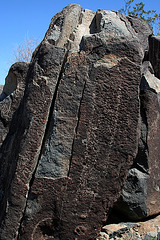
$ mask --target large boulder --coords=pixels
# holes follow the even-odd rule
[[[141,135],[139,140],[138,151],[137,155],[131,168],[128,173],[128,177],[122,190],[121,197],[115,205],[115,210],[118,214],[131,220],[137,221],[138,219],[142,219],[159,214],[160,210],[159,201],[160,188],[159,190],[160,182],[160,176],[159,172],[160,164],[160,149],[159,145],[160,127],[160,108],[159,104],[160,84],[160,80],[154,76],[152,67],[150,62],[147,61],[142,64],[142,76],[140,88],[141,112]]]
[[[92,11],[88,10],[83,11],[80,5],[70,4],[59,13],[54,16],[45,37],[34,53],[26,75],[26,88],[19,107],[13,115],[9,131],[0,149],[0,220],[1,224],[0,233],[0,239],[4,240],[19,239],[54,239],[67,240],[71,239],[84,240],[95,239],[102,226],[106,221],[114,204],[120,196],[121,192],[129,170],[133,164],[138,152],[138,145],[141,134],[141,124],[139,89],[142,73],[141,68],[148,49],[148,38],[152,33],[150,27],[141,20],[128,18],[123,14],[99,9],[96,14]],[[141,24],[143,29],[142,37]]]

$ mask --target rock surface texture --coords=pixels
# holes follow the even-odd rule
[[[16,111],[12,111],[12,117],[9,130],[0,149],[0,240],[7,240],[15,239],[24,240],[52,239],[63,240],[87,240],[96,239],[102,227],[106,222],[115,203],[119,206],[132,204],[124,200],[126,186],[134,183],[137,178],[140,194],[139,207],[144,214],[141,214],[141,218],[155,214],[160,210],[154,200],[159,198],[160,175],[158,170],[160,166],[159,157],[159,126],[158,79],[154,75],[148,56],[150,51],[148,40],[152,32],[148,24],[137,18],[129,17],[117,12],[99,10],[95,13],[89,10],[82,10],[80,5],[70,4],[52,18],[50,26],[43,40],[34,53],[31,61],[22,77],[26,87],[17,106]],[[127,211],[131,213],[133,209],[129,206]],[[0,104],[5,105],[6,97]],[[152,85],[151,76],[155,80]],[[17,99],[16,94],[13,98]]]
[[[1,145],[5,138],[8,132],[10,124],[13,114],[16,110],[17,109],[24,94],[25,86],[26,86],[25,81],[26,76],[28,71],[28,64],[24,62],[19,62],[14,64],[13,64],[9,71],[9,72],[5,80],[5,84],[3,88],[2,92],[0,96],[0,145]]]
[[[160,161],[159,154],[160,150],[159,145],[160,125],[159,104],[160,84],[160,80],[154,76],[153,72],[154,72],[150,62],[145,61],[142,66],[142,76],[140,88],[140,97],[141,105],[140,109],[141,115],[141,135],[139,140],[138,151],[137,155],[131,168],[129,171],[128,177],[122,190],[121,197],[115,205],[116,210],[124,216],[128,219],[133,220],[143,219],[149,216],[153,216],[160,213],[159,197],[160,191],[159,187],[160,185],[160,175],[159,171]]]

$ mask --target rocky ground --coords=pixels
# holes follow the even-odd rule
[[[151,240],[160,239],[160,215],[156,217],[147,221],[143,222],[132,223],[130,222],[115,224],[111,224],[107,225],[102,228],[102,231],[96,240],[103,240],[114,239],[137,240]]]

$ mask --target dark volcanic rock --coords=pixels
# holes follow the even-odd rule
[[[0,150],[0,218],[1,222],[0,239],[31,239],[90,240],[95,238],[108,217],[111,209],[119,197],[128,172],[137,155],[140,135],[140,111],[139,88],[142,75],[141,68],[145,52],[148,48],[148,37],[151,33],[150,27],[137,19],[130,19],[120,13],[98,10],[96,14],[89,10],[82,11],[81,5],[70,4],[53,18],[44,39],[35,51],[27,72],[25,93],[20,105],[13,116],[8,134]],[[143,35],[139,24],[143,25],[145,38]]]
[[[139,102],[137,97],[138,91],[138,83],[137,81],[139,68],[136,64],[132,63],[126,59],[124,59],[111,69],[107,66],[95,66],[91,68],[91,74],[82,81],[86,80],[85,88],[81,90],[81,97],[79,118],[77,124],[74,124],[74,114],[78,115],[77,108],[70,108],[67,104],[59,109],[56,104],[57,109],[55,121],[56,123],[54,134],[57,133],[51,144],[58,155],[51,161],[45,153],[49,150],[48,143],[39,164],[36,177],[31,190],[31,197],[36,195],[36,200],[30,200],[26,212],[26,217],[22,231],[22,239],[29,238],[34,232],[35,238],[42,237],[44,233],[39,230],[42,223],[46,222],[46,218],[42,212],[46,212],[49,223],[45,223],[48,227],[52,224],[52,231],[61,239],[94,239],[103,222],[107,219],[107,215],[110,208],[119,195],[123,183],[123,179],[127,172],[126,169],[131,165],[132,161],[136,154],[137,148],[138,132],[131,130],[138,128],[139,112],[138,108]],[[80,60],[78,56],[76,61],[73,57],[65,73],[65,81],[69,72],[70,81],[73,80],[72,75],[78,72],[81,76],[85,76],[87,67],[81,63],[77,69],[71,65]],[[68,159],[65,153],[65,149],[68,145],[68,139],[73,145],[70,154]],[[75,132],[75,140],[69,138],[65,139],[68,135],[66,132],[67,128],[71,132]],[[35,213],[31,208],[34,201],[38,203]],[[67,103],[70,98],[69,93],[74,94],[71,87],[65,100]],[[51,191],[52,185],[55,191],[46,198],[46,191]],[[64,174],[64,170],[68,161],[65,160],[70,160],[67,174]],[[63,113],[69,114],[68,119],[59,117]],[[128,78],[128,70],[132,79],[132,86],[130,89],[130,78]],[[65,132],[60,132],[62,123],[65,127]],[[60,176],[57,176],[56,165],[58,164]],[[46,160],[52,170],[48,171],[48,165],[44,163]],[[52,221],[56,223],[60,222],[58,227],[53,225]],[[59,146],[57,146],[57,137],[59,137]],[[41,187],[41,193],[36,192]],[[57,99],[59,99],[59,90],[57,94]],[[135,140],[128,141],[130,137]],[[50,144],[51,137],[47,140]],[[58,148],[54,148],[55,143]],[[54,179],[57,177],[62,177],[59,179]],[[49,203],[54,202],[54,206]],[[129,135],[132,131],[133,136]],[[125,110],[125,116],[122,114]],[[77,76],[77,81],[80,80]],[[72,117],[72,122],[69,121]],[[54,165],[52,161],[55,161]]]
[[[160,213],[160,209],[158,201],[159,197],[160,174],[159,173],[160,163],[159,158],[160,160],[159,138],[160,132],[160,112],[159,99],[160,83],[158,79],[146,69],[142,78],[140,99],[141,101],[141,135],[138,148],[138,153],[135,159],[132,167],[129,171],[128,177],[122,191],[121,197],[115,205],[115,209],[128,219],[133,220],[143,219],[149,216],[153,216]],[[149,63],[145,63],[146,67]]]
[[[101,33],[92,35],[84,38],[80,48],[84,50],[79,54],[72,54],[68,57],[64,73],[59,85],[53,111],[52,120],[49,126],[45,144],[41,156],[27,205],[25,219],[22,224],[21,235],[21,239],[29,239],[32,235],[35,239],[43,237],[47,233],[42,231],[43,226],[47,226],[55,237],[62,239],[94,239],[103,223],[107,218],[108,212],[119,195],[123,181],[128,169],[137,153],[139,117],[139,102],[138,93],[139,91],[140,69],[138,64],[141,60],[141,51],[139,53],[132,41],[125,45],[125,52],[120,47],[119,51],[113,51],[114,47],[107,45],[106,39],[101,37]],[[116,31],[115,39],[117,45],[121,43]],[[126,32],[127,37],[130,36],[124,24],[122,26]],[[47,191],[51,192],[53,187],[55,191],[45,197]],[[36,203],[36,209],[32,208]],[[126,58],[127,54],[131,59]],[[37,189],[41,189],[40,193]],[[117,21],[120,21],[117,16]],[[54,205],[49,203],[54,202]]]
[[[143,98],[144,106],[145,106],[147,122],[148,126],[148,136],[147,140],[149,156],[148,157],[149,172],[149,177],[147,181],[147,192],[146,203],[148,212],[147,216],[155,215],[160,213],[159,196],[160,188],[159,190],[160,182],[160,160],[159,162],[160,156],[160,147],[159,143],[160,129],[160,108],[158,100],[158,97],[156,93],[152,91],[148,91],[142,96]]]
[[[26,77],[28,69],[29,64],[24,62],[18,62],[14,64],[13,64],[10,69],[8,74],[5,80],[5,84],[3,88],[2,92],[0,96],[0,126],[1,124],[0,131],[0,143],[1,145],[6,136],[8,132],[10,124],[13,114],[16,110],[17,109],[24,94],[24,92],[26,84]]]
[[[144,50],[148,52],[149,50],[149,41],[148,36],[152,35],[153,31],[151,26],[146,22],[139,18],[134,16],[126,16],[131,25],[134,30],[136,34],[136,35],[140,41],[141,44]]]
[[[47,139],[45,143],[45,149],[46,150],[42,151],[41,158],[39,162],[36,174],[36,177],[53,177],[51,178],[67,177],[69,169],[71,156],[72,156],[72,149],[75,132],[78,122],[79,110],[86,81],[88,78],[88,69],[86,65],[86,56],[84,52],[81,52],[80,56],[70,57],[68,60],[66,70],[64,75],[60,82],[58,89],[53,111],[51,116],[50,123],[48,127]]]
[[[50,109],[53,97],[58,80],[65,53],[65,49],[57,48],[47,43],[41,45],[33,61],[30,65],[27,75],[27,85],[24,97],[18,109],[13,117],[8,135],[2,145],[1,150],[0,182],[1,200],[0,208],[1,216],[1,222],[5,215],[5,221],[3,221],[1,229],[1,239],[11,239],[16,238],[17,233],[26,204],[26,203],[30,182],[33,176],[37,163],[44,135]],[[6,205],[7,204],[7,211],[5,214]]]
[[[154,71],[156,77],[160,79],[160,36],[151,36],[149,39],[149,45],[150,49],[149,54],[149,59],[153,67]]]

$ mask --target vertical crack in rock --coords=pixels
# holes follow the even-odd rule
[[[158,80],[153,74],[153,70],[149,62],[144,62],[142,70],[142,77],[140,86],[141,116],[141,133],[138,146],[138,153],[130,170],[129,171],[127,179],[123,188],[121,196],[117,203],[116,203],[112,213],[112,221],[118,217],[119,221],[130,220],[134,221],[142,219],[147,219],[159,213],[160,208],[154,207],[158,205],[156,200],[158,195],[159,190],[160,176],[157,172],[159,155],[159,142],[158,144],[159,134],[160,117],[159,110],[158,95],[160,87],[160,84]]]
[[[134,220],[145,218],[146,218],[147,214],[146,198],[147,194],[147,182],[149,175],[149,156],[147,138],[148,140],[148,126],[145,105],[145,97],[143,93],[141,91],[140,96],[140,100],[141,126],[140,128],[141,132],[138,145],[138,152],[133,164],[128,173],[127,179],[123,187],[121,195],[118,201],[114,204],[113,210],[111,213],[112,217],[111,215],[112,221],[119,219],[117,220],[121,221]],[[110,218],[109,221],[111,221]]]
[[[42,155],[37,171],[37,176],[42,176],[54,178],[67,176],[69,167],[69,160],[71,156],[71,150],[73,142],[74,134],[77,122],[77,113],[81,96],[81,92],[83,92],[83,85],[84,77],[80,78],[80,63],[84,65],[85,54],[81,53],[79,56],[79,52],[82,36],[85,34],[90,34],[90,26],[92,21],[95,16],[95,11],[86,10],[82,12],[76,16],[75,22],[73,25],[75,29],[69,27],[70,30],[72,30],[67,41],[67,46],[64,38],[60,34],[57,44],[63,45],[69,49],[69,61],[66,65],[66,70],[64,80],[62,77],[61,86],[58,92],[57,98],[53,112],[49,134],[44,151],[43,150]],[[60,14],[61,21],[62,21],[66,29],[69,23],[65,20],[74,16],[70,16],[73,9],[77,9],[79,13],[79,6],[73,4],[64,18],[63,14],[63,10]],[[70,80],[70,76],[67,77],[68,71],[74,71],[70,72],[73,79]],[[78,15],[81,20],[75,25]],[[68,101],[68,106],[63,103],[62,100]],[[66,127],[65,134],[63,133],[64,129],[63,125]],[[72,95],[72,103],[69,101]],[[53,27],[55,23],[51,25]],[[65,33],[62,31],[62,35]],[[62,38],[64,43],[62,44]],[[70,62],[73,61],[73,64]],[[68,63],[69,67],[67,67]],[[73,84],[73,86],[70,85]]]
[[[86,81],[85,81],[82,93],[80,102],[77,117],[78,115],[77,124],[75,130],[75,134],[74,135],[72,144],[71,155],[69,163],[69,168],[67,176],[69,177],[71,165],[72,163],[73,149],[74,145],[74,141],[76,137],[78,129],[80,118],[81,111],[80,113],[81,109],[81,105],[83,98],[84,93],[86,84]]]
[[[122,131],[118,123],[123,122],[124,129],[137,127],[138,120],[134,121],[135,126],[131,125],[131,120],[127,112],[128,111],[126,106],[126,94],[133,94],[128,84],[128,72],[124,73],[123,64],[133,71],[133,65],[137,70],[137,66],[125,59],[111,68],[108,67],[109,63],[105,66],[92,67],[92,72],[87,82],[81,103],[81,111],[79,123],[73,148],[72,161],[69,174],[70,179],[68,182],[65,196],[62,207],[61,220],[65,223],[60,229],[60,239],[65,239],[62,234],[65,228],[66,235],[65,234],[66,239],[69,239],[69,235],[78,239],[88,239],[92,236],[96,237],[94,226],[96,220],[96,229],[100,227],[100,222],[105,221],[109,210],[115,200],[111,196],[114,191],[114,198],[118,198],[122,183],[118,182],[120,181],[119,176],[124,173],[123,170],[127,164],[130,165],[137,148],[137,142],[131,143],[133,144],[130,148],[130,154],[128,151],[128,143],[126,140],[129,130]],[[117,182],[116,186],[110,183],[112,176]],[[139,104],[137,94],[136,95],[133,102]],[[66,232],[72,225],[73,232],[68,233]],[[116,164],[117,159],[121,159],[117,169]],[[138,83],[134,86],[136,91],[138,94]],[[120,98],[117,94],[117,89],[120,89]],[[139,116],[139,109],[136,110],[136,115]],[[122,75],[117,80],[118,73]],[[125,116],[127,115],[126,119],[123,114],[125,108]],[[129,109],[132,110],[134,115],[133,106]],[[116,91],[113,90],[116,84]],[[113,150],[114,154],[110,157]],[[135,83],[137,82],[137,78],[135,78]],[[134,153],[132,153],[133,149],[134,144]],[[110,99],[110,93],[112,96]],[[122,89],[122,84],[124,84]],[[96,213],[101,213],[100,215]]]
[[[54,178],[65,177],[68,175],[69,165],[69,160],[71,156],[73,141],[75,134],[78,118],[79,107],[85,83],[87,77],[85,72],[83,77],[80,77],[80,73],[85,67],[85,54],[81,53],[74,56],[70,55],[66,64],[66,68],[64,73],[64,77],[62,77],[60,86],[58,90],[56,100],[55,98],[55,103],[51,118],[51,122],[47,141],[43,152],[39,164],[37,171],[37,177],[47,177]]]
[[[141,108],[140,106],[141,118],[141,135],[139,140],[138,153],[134,161],[132,168],[136,168],[142,172],[148,174],[149,166],[149,152],[147,140],[148,138],[148,124],[147,119],[145,106],[143,93],[141,92],[140,96]]]
[[[69,168],[71,154],[77,124],[80,105],[82,98],[85,83],[88,78],[88,73],[86,63],[86,57],[84,52],[70,55],[67,60],[65,67],[65,71],[61,79],[57,94],[53,111],[51,118],[51,122],[49,132],[42,152],[33,183],[27,205],[24,221],[23,221],[21,233],[22,239],[25,235],[25,225],[32,224],[33,215],[37,214],[37,228],[40,228],[42,221],[41,211],[43,211],[43,207],[45,207],[46,215],[55,221],[51,224],[53,229],[55,226],[55,222],[59,223],[61,219],[61,211],[63,211],[63,194],[65,197],[67,189],[66,188],[68,180],[67,176]],[[31,234],[35,235],[36,239],[44,234],[40,231],[36,234],[32,226]],[[43,196],[48,188],[54,188],[54,191],[50,190],[50,195],[44,198]],[[54,205],[50,210],[50,198]],[[37,209],[33,209],[36,201]],[[32,199],[33,194],[37,199]],[[41,193],[36,192],[41,189]],[[63,192],[61,192],[61,188],[63,188]],[[45,225],[49,227],[48,223]],[[58,197],[59,193],[61,197]],[[45,220],[44,213],[43,216]],[[56,208],[56,210],[52,209]]]

